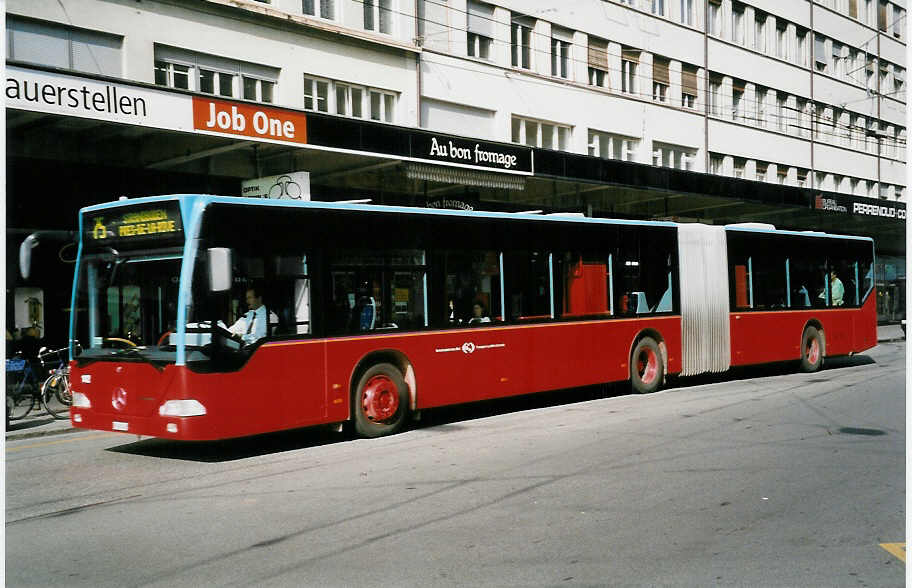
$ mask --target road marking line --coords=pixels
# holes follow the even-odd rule
[[[903,543],[881,543],[880,546],[892,555],[896,557],[905,563],[906,561],[905,545],[904,541]]]
[[[81,436],[69,439],[64,439],[39,443],[35,443],[28,445],[13,447],[7,447],[6,451],[8,453],[30,448],[34,448],[69,442],[83,440],[88,440],[109,437],[122,437],[122,435],[113,433],[105,433],[86,436]]]

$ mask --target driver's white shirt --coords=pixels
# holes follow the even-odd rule
[[[247,344],[252,343],[266,336],[267,332],[267,310],[264,304],[254,310],[250,310],[237,320],[228,330],[241,336],[242,340]],[[274,317],[277,323],[277,318],[273,313],[269,313]]]

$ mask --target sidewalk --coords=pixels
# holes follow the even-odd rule
[[[74,432],[85,432],[87,429],[74,429],[68,419],[56,420],[45,413],[40,412],[31,414],[23,419],[11,422],[5,437],[7,441],[21,439]],[[904,341],[906,337],[899,325],[878,326],[878,342]]]

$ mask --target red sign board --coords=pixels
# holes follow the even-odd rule
[[[256,138],[303,144],[307,144],[306,116],[298,112],[256,104],[226,101],[193,96],[193,123],[196,130],[224,133]]]

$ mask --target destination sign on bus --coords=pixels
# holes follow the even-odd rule
[[[168,240],[179,240],[184,236],[178,202],[159,202],[149,205],[142,205],[135,207],[114,208],[98,211],[87,215],[84,226],[84,237],[87,244],[109,245],[116,243],[121,246],[129,243]]]

